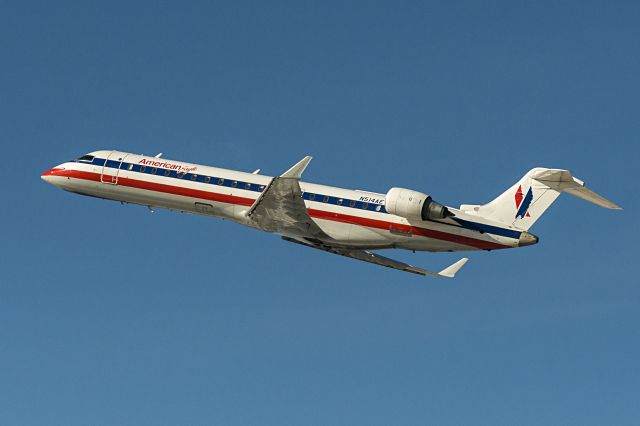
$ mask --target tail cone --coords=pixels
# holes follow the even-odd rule
[[[537,244],[539,240],[540,239],[536,236],[528,232],[522,232],[519,238],[519,242],[518,246],[520,247]]]

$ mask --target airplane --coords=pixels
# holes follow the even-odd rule
[[[385,194],[368,191],[346,189],[304,182],[300,178],[313,157],[307,156],[280,175],[273,177],[259,174],[260,169],[250,173],[164,159],[161,153],[155,156],[147,156],[113,150],[103,150],[92,152],[54,167],[41,175],[42,180],[66,191],[89,196],[146,206],[150,209],[160,208],[221,218],[281,236],[284,240],[331,253],[415,274],[452,278],[469,258],[463,258],[436,273],[385,257],[371,251],[392,248],[431,252],[487,251],[528,246],[538,243],[539,239],[528,231],[561,193],[567,193],[605,208],[620,210],[619,206],[587,188],[582,180],[575,178],[568,170],[537,167],[526,173],[521,179],[492,201],[482,205],[461,205],[458,209],[441,204],[425,193],[405,188],[393,187]]]

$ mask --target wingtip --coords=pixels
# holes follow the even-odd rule
[[[469,259],[465,257],[466,258],[462,258],[448,267],[439,272],[438,275],[441,276],[449,278],[454,278],[456,273],[466,264]]]
[[[299,179],[306,168],[312,159],[312,156],[305,156],[305,157],[281,175],[281,177],[290,178],[297,178]]]

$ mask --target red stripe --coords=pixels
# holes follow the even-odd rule
[[[307,209],[309,215],[314,218],[329,220],[391,231],[392,230],[440,240],[452,242],[487,250],[490,249],[497,249],[508,248],[508,246],[496,243],[448,233],[435,230],[373,219],[314,209]]]
[[[460,244],[486,250],[508,248],[504,245],[439,231],[386,221],[314,209],[307,209],[308,214],[313,218],[328,220],[390,231],[392,230]],[[237,205],[250,206],[254,203],[255,199],[235,196],[200,190],[127,178],[119,177],[117,183],[122,186],[171,194]],[[45,173],[49,175],[73,178],[99,182],[101,175],[96,173],[67,169],[53,169]]]
[[[251,206],[256,199],[235,196],[200,190],[134,179],[118,177],[117,185],[140,189],[153,191],[176,195],[202,199],[236,205]],[[63,177],[68,177],[99,182],[101,181],[99,173],[95,173],[76,170],[59,170],[51,175]]]
[[[70,169],[52,169],[48,171],[42,176],[48,176],[61,177],[74,178],[92,181],[100,182],[100,174]]]

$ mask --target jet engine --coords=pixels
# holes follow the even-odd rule
[[[428,195],[417,191],[395,187],[390,189],[386,195],[385,207],[387,212],[410,219],[427,220],[433,220],[442,219],[453,215],[446,207],[435,201]]]

